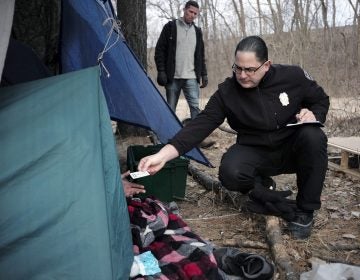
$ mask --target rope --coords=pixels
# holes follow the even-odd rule
[[[110,17],[109,17],[104,20],[104,21],[102,25],[104,26],[110,22],[110,29],[107,35],[107,38],[103,49],[99,54],[97,60],[100,65],[100,69],[103,68],[106,73],[106,77],[108,78],[110,77],[110,73],[103,62],[103,57],[105,53],[109,51],[112,47],[116,45],[120,38],[120,34],[121,34],[120,28],[117,22],[114,18]],[[110,44],[110,41],[112,33],[116,33],[116,37],[115,41]]]

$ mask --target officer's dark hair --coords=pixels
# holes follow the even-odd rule
[[[254,52],[256,55],[257,60],[261,62],[264,62],[268,60],[268,49],[264,40],[258,36],[250,36],[243,38],[238,44],[235,51],[235,56],[238,51],[250,52]]]
[[[190,8],[188,7],[193,6],[199,9],[199,6],[197,2],[195,1],[188,1],[187,3],[186,1],[185,8],[185,9]]]

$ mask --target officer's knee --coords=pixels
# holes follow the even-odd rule
[[[219,179],[223,187],[224,187],[230,191],[236,191],[240,192],[244,194],[250,191],[253,187],[254,183],[253,184],[253,179],[242,172],[238,169],[232,168],[225,168],[221,165],[219,169]]]
[[[321,128],[315,127],[308,125],[310,126],[303,126],[299,131],[298,135],[298,139],[303,143],[312,147],[322,145],[326,145],[327,141],[327,138],[325,134]]]

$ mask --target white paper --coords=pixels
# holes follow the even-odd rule
[[[307,125],[313,125],[322,127],[324,126],[321,122],[317,121],[310,121],[306,122],[302,122],[292,123],[285,125],[288,127],[296,126]]]
[[[133,179],[137,179],[142,177],[149,176],[150,174],[149,172],[145,171],[136,171],[138,172],[134,172],[130,173],[131,178]]]

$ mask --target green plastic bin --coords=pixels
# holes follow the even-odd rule
[[[140,197],[144,197],[152,195],[162,201],[169,202],[178,199],[183,199],[185,196],[187,172],[188,170],[189,160],[183,157],[179,157],[166,163],[162,169],[154,175],[144,177],[133,180],[136,183],[144,185],[147,193],[139,195]],[[137,145],[129,146],[127,150],[127,163],[128,169],[132,172],[137,171],[137,167],[140,160],[144,157],[158,152],[165,145],[162,144],[147,146]]]

